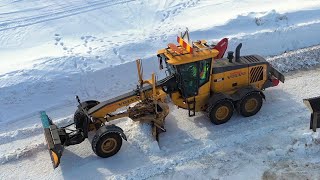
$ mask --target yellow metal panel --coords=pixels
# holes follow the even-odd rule
[[[247,86],[248,86],[248,79],[249,77],[248,72],[248,68],[240,68],[242,69],[238,69],[230,71],[226,71],[224,74],[224,91],[226,92],[230,91],[234,91],[242,87]]]
[[[242,68],[240,69],[239,69],[228,71],[222,73],[214,74],[212,76],[212,82],[211,91],[212,91],[216,93],[223,92],[228,94],[232,93],[236,90],[242,87],[247,86],[248,86],[248,76],[249,76],[248,72],[248,68]]]
[[[208,82],[199,88],[198,94],[199,95],[195,96],[196,104],[196,111],[198,111],[205,110],[206,108],[207,102],[209,98],[210,94],[210,81]],[[186,109],[188,109],[188,105],[182,97],[179,92],[176,92],[172,94],[171,98],[174,104],[181,108]],[[187,98],[188,103],[189,102],[194,100],[194,97],[189,97],[191,98]]]
[[[211,83],[212,83],[211,87],[211,91],[216,93],[223,92],[224,90],[224,73],[219,73],[217,74],[212,74],[211,77]],[[214,82],[215,81],[217,82]]]
[[[161,49],[157,51],[157,54],[161,54],[165,53],[166,50],[165,49]]]
[[[181,108],[186,109],[187,109],[187,104],[183,102],[184,100],[179,92],[174,92],[173,94],[172,92],[171,99],[175,105]]]
[[[129,97],[113,103],[107,105],[98,110],[92,114],[93,117],[98,118],[104,118],[106,114],[114,112],[118,109],[129,105],[140,100],[142,100],[145,98],[153,97],[157,100],[164,102],[164,101],[166,97],[166,93],[160,88],[162,87],[157,87],[155,91],[151,90],[148,90],[144,92],[144,96],[140,96],[143,95],[137,96],[137,95]],[[155,92],[155,94],[152,93]]]
[[[118,101],[109,105],[103,107],[97,111],[92,114],[93,117],[98,118],[104,118],[106,114],[113,112],[122,107],[127,106],[131,104],[140,100],[141,99],[137,96],[134,96]]]
[[[206,109],[206,105],[208,101],[210,94],[210,79],[209,81],[199,88],[198,95],[195,97],[196,101],[196,111],[204,110]],[[189,99],[192,100],[193,100],[193,98]]]

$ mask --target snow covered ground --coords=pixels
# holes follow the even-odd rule
[[[0,66],[0,124],[0,179],[74,179],[103,178],[112,179],[187,179],[315,179],[320,177],[319,166],[320,134],[309,131],[309,112],[302,103],[302,99],[320,95],[319,69],[317,68],[320,61],[319,31],[320,27],[320,0],[290,1],[263,0],[258,2],[251,0],[242,1],[168,0],[164,1],[156,0],[71,0],[65,1],[31,0],[27,1],[1,0],[0,5]],[[243,43],[242,54],[252,53],[269,56],[268,60],[279,70],[286,73],[287,83],[265,91],[267,99],[262,109],[255,117],[243,118],[236,114],[229,123],[219,126],[213,126],[201,112],[194,118],[187,117],[186,112],[171,105],[172,111],[166,121],[167,133],[161,133],[159,146],[151,137],[149,126],[136,123],[124,118],[117,124],[124,129],[128,139],[118,154],[108,159],[101,159],[95,156],[88,140],[79,145],[66,148],[59,168],[53,171],[44,140],[38,112],[44,109],[60,125],[71,122],[76,103],[74,96],[79,95],[81,99],[104,99],[113,97],[134,88],[137,80],[134,59],[144,58],[145,78],[154,71],[160,76],[155,55],[157,50],[164,47],[170,42],[174,42],[177,32],[189,27],[192,40],[207,39],[213,42],[227,36],[230,40],[230,51],[239,43]]]

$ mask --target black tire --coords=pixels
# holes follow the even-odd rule
[[[76,126],[76,129],[83,129],[84,123],[87,119],[87,116],[83,113],[82,109],[78,108],[75,113],[74,116],[74,122]],[[89,109],[95,106],[100,103],[98,101],[90,100],[91,101],[86,101],[87,105],[84,107],[82,107],[86,110],[90,110]]]
[[[240,114],[245,117],[249,117],[254,115],[259,112],[262,106],[263,101],[261,96],[260,93],[251,93],[243,97],[237,104],[237,109]]]
[[[232,102],[229,100],[223,100],[216,103],[216,104],[211,106],[209,109],[209,116],[210,120],[213,124],[218,125],[226,123],[228,121],[229,121],[233,114],[234,108]]]
[[[93,139],[92,142],[92,149],[96,155],[103,158],[107,158],[112,156],[116,154],[120,149],[122,145],[122,140],[121,136],[117,133],[112,132],[110,133],[105,133],[101,135],[96,134]]]

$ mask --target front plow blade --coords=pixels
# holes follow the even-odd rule
[[[44,133],[48,148],[49,152],[53,165],[54,168],[58,167],[60,163],[60,159],[62,155],[64,148],[63,144],[61,142],[59,131],[58,127],[52,123],[52,122],[44,111],[43,111],[39,114],[41,114],[41,119],[44,130]]]
[[[308,107],[311,112],[310,125],[310,129],[312,129],[315,133],[317,128],[320,128],[320,96],[317,97],[306,99],[303,100],[304,104]]]

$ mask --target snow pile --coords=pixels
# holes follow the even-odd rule
[[[313,133],[314,132],[303,133],[299,138],[294,140],[293,144],[286,154],[281,157],[287,157],[275,162],[271,163],[270,168],[266,170],[263,174],[262,178],[265,180],[274,179],[317,179],[319,176],[319,170],[320,166],[319,165],[320,161],[318,157],[320,150],[319,151],[320,139],[319,132]]]
[[[141,150],[144,154],[150,155],[159,153],[160,149],[158,143],[152,135],[152,128],[151,124],[145,123],[134,122],[130,119],[128,119],[124,122],[121,122],[117,124],[119,126],[124,128],[122,129],[126,132],[128,141],[130,144],[130,146],[134,146]]]
[[[286,72],[300,69],[304,69],[312,67],[318,65],[320,62],[320,46],[313,46],[315,47],[306,48],[291,52],[285,53],[279,56],[271,57],[273,58],[268,58],[268,60],[273,66],[275,68],[282,72]]]
[[[37,135],[41,133],[43,133],[43,127],[41,125],[37,124],[32,127],[24,128],[9,132],[0,134],[0,145],[3,144],[13,141],[30,137]]]

